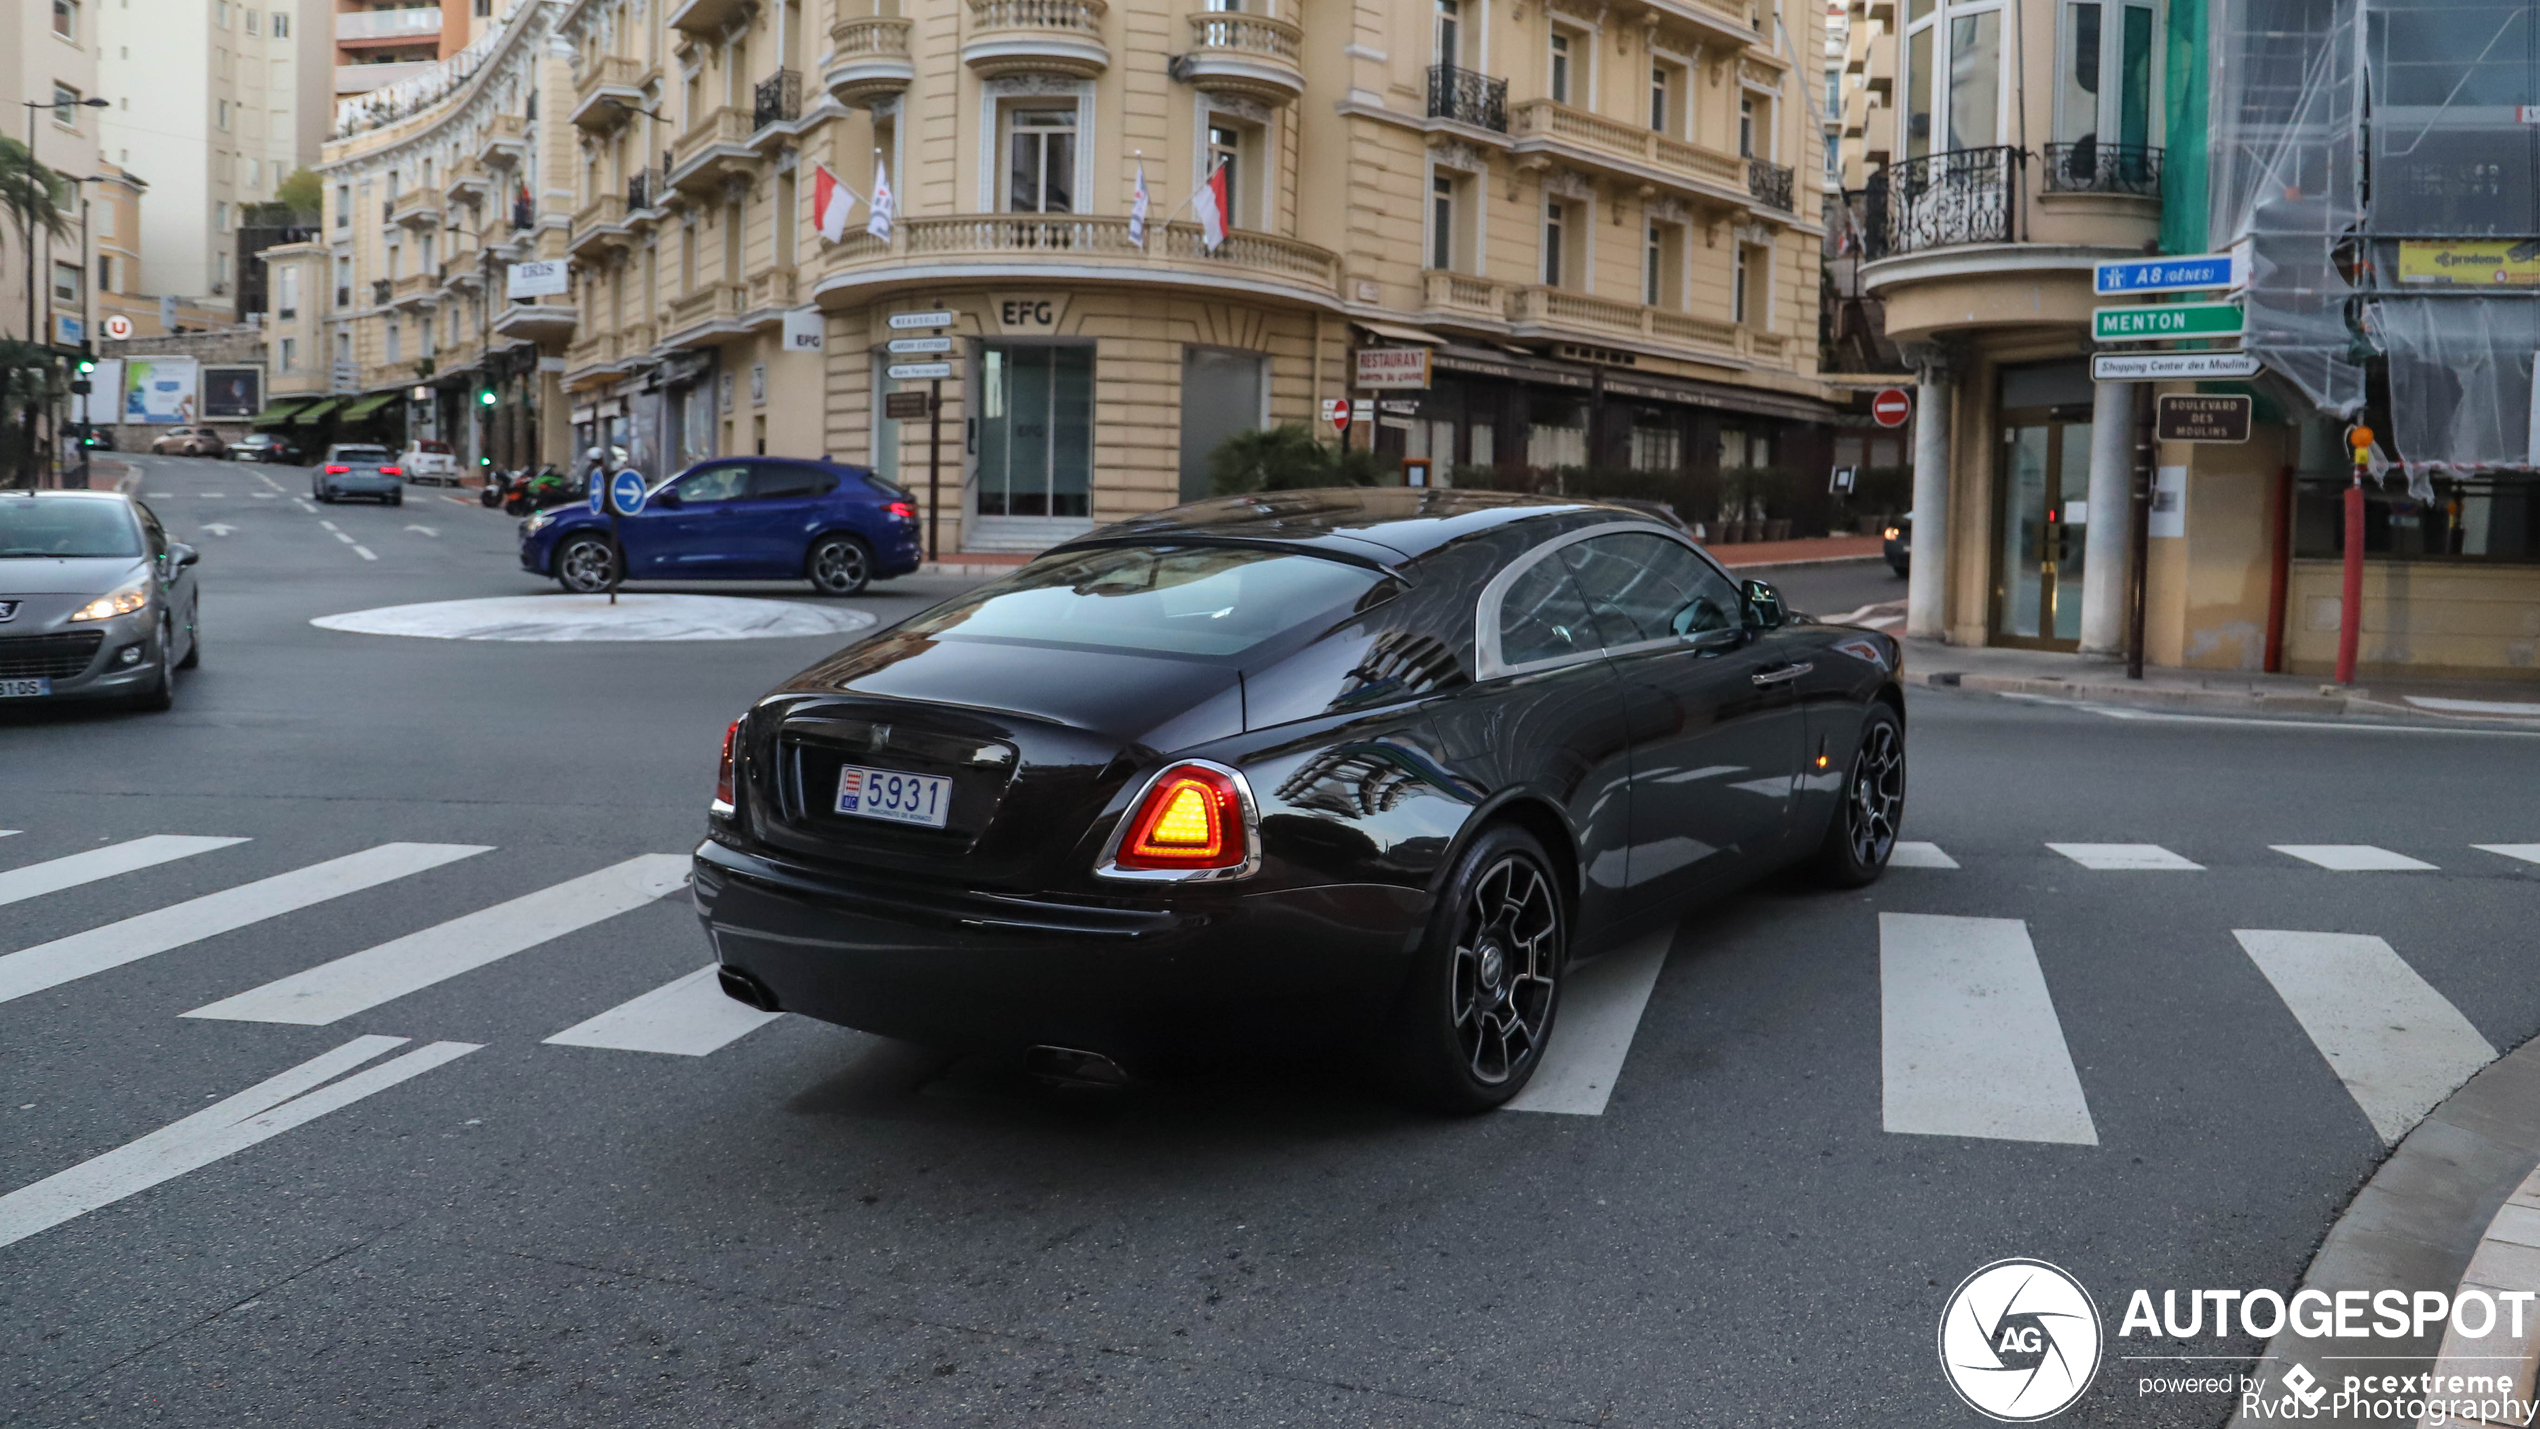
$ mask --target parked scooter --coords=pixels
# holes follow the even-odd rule
[[[504,505],[514,483],[519,478],[514,474],[507,474],[498,469],[489,469],[485,484],[480,492],[480,503],[487,508],[499,508]]]
[[[517,483],[506,495],[503,508],[509,515],[523,515],[533,511],[566,504],[581,498],[574,486],[553,464]]]

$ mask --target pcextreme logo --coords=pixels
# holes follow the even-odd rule
[[[2040,1260],[2016,1258],[1988,1263],[1963,1281],[1945,1304],[1939,1329],[1939,1355],[1946,1377],[1957,1394],[1975,1411],[2003,1422],[2034,1422],[2061,1413],[2085,1394],[2099,1367],[2103,1349],[2102,1326],[2095,1305],[2081,1284],[2061,1268]]]

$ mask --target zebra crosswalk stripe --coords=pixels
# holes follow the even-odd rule
[[[243,838],[152,835],[0,872],[0,906],[125,874],[186,857],[246,842]]]
[[[2540,864],[2540,844],[2481,844],[2471,846],[2476,849],[2529,863]]]
[[[651,854],[638,857],[328,962],[183,1014],[195,1018],[324,1026],[644,905],[684,885],[689,861],[685,854]]]
[[[715,966],[710,964],[543,1040],[546,1044],[703,1057],[783,1016],[750,1008],[724,994],[717,980]]]
[[[1961,866],[1936,844],[1932,842],[1899,840],[1894,844],[1888,866],[1892,868],[1957,869]]]
[[[2202,866],[2161,846],[2152,844],[2094,844],[2049,842],[2047,847],[2087,869],[2109,871],[2204,871]]]
[[[1526,1088],[1506,1104],[1506,1110],[1562,1114],[1603,1115],[1654,986],[1674,941],[1676,930],[1673,924],[1584,964],[1561,991],[1558,1025],[1542,1060]]]
[[[2368,935],[2274,930],[2235,930],[2234,935],[2279,995],[2385,1143],[2393,1143],[2445,1097],[2498,1054],[2456,1007],[2409,966],[2384,939]]]
[[[218,892],[12,953],[0,956],[0,1002],[5,1002],[488,850],[485,846],[411,843],[391,843]]]
[[[2275,851],[2333,871],[2429,871],[2437,869],[2435,865],[2371,845],[2328,844],[2324,845],[2271,845]]]
[[[2022,920],[1882,912],[1879,923],[1884,1127],[1888,1132],[2098,1145],[2095,1127],[2026,924]]]

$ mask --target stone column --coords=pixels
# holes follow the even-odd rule
[[[2087,498],[2088,505],[2084,552],[2085,563],[2079,649],[2084,655],[2117,656],[2124,652],[2127,617],[2127,569],[2130,549],[2133,383],[2101,382],[2095,386]]]
[[[1913,638],[1946,639],[1946,595],[1949,572],[1948,550],[1950,473],[1949,415],[1958,373],[1957,353],[1940,343],[1910,344],[1905,356],[1920,372],[1915,417],[1912,532],[1905,634]]]

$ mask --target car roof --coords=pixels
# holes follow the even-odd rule
[[[1267,492],[1191,503],[1101,528],[1069,545],[1185,537],[1282,543],[1339,554],[1414,559],[1451,543],[1490,530],[1528,522],[1571,524],[1560,519],[1592,513],[1661,524],[1645,513],[1582,498],[1440,488],[1370,487]]]

